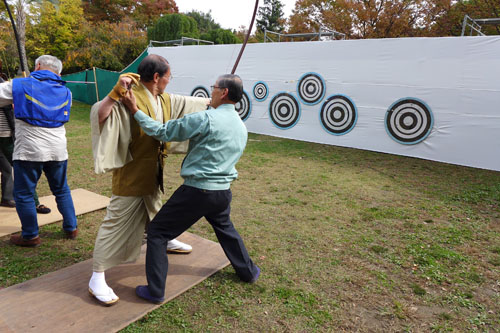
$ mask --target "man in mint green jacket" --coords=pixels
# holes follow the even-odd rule
[[[211,224],[224,251],[241,280],[252,283],[258,280],[261,271],[251,260],[241,238],[230,219],[230,203],[232,198],[230,184],[238,176],[235,166],[243,152],[247,141],[247,131],[234,106],[242,97],[243,87],[241,79],[235,75],[222,75],[212,87],[211,109],[187,115],[181,119],[171,120],[163,124],[153,120],[138,109],[132,91],[122,100],[146,134],[165,142],[190,140],[187,155],[182,164],[181,175],[184,181],[158,213],[149,226],[147,244],[146,264],[147,286],[137,286],[136,291],[138,296],[154,303],[160,303],[164,301],[165,286],[168,269],[168,259],[166,253],[167,241],[175,238],[203,217]]]

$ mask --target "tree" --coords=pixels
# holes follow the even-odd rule
[[[26,19],[26,15],[24,9],[26,5],[25,0],[18,0],[15,2],[16,16],[16,27],[18,35],[19,43],[20,44],[19,49],[20,54],[19,55],[22,65],[20,69],[24,67],[26,76],[27,74],[28,76],[30,72],[26,54],[25,45],[25,37]]]
[[[84,22],[81,0],[60,0],[57,8],[51,3],[46,1],[39,4],[35,4],[32,11],[37,12],[37,17],[32,19],[28,25],[26,46],[29,57],[33,59],[42,54],[50,54],[57,57],[62,60],[66,57],[67,52],[74,47],[81,27]]]
[[[194,19],[183,14],[169,14],[160,18],[152,27],[148,29],[147,35],[149,40],[160,41],[178,40],[182,37],[199,38],[199,33],[196,22]]]
[[[500,17],[500,3],[496,0],[298,0],[289,21],[289,32],[298,32],[317,31],[320,25],[330,29],[345,33],[348,38],[378,38],[424,36],[439,36],[460,35],[465,14],[477,18]],[[485,26],[482,31],[488,34],[500,34],[500,26]]]
[[[85,22],[81,29],[75,48],[68,52],[64,61],[65,71],[72,72],[93,67],[97,67],[110,70],[120,71],[138,57],[147,45],[146,33],[139,29],[138,30],[135,22],[128,18],[119,23],[101,22],[101,24],[95,25],[89,22]]]
[[[209,13],[204,13],[200,11],[192,10],[194,11],[189,12],[184,15],[186,15],[193,18],[197,23],[197,25],[198,29],[201,34],[207,33],[212,30],[220,29],[222,27],[217,23],[215,22],[211,15],[211,11],[207,12]]]
[[[10,19],[5,8],[3,1],[1,1],[0,4],[0,59],[2,62],[3,71],[10,77],[14,74],[15,68],[19,66],[19,57],[13,31],[11,24]]]
[[[233,33],[239,40],[244,41],[248,32],[248,28],[246,26],[242,25],[238,27],[238,30],[234,30]],[[258,31],[255,32],[257,33],[249,35],[248,43],[259,43],[263,41],[263,34]]]
[[[20,53],[22,53],[17,56],[20,56],[20,60],[23,66],[19,68],[24,67],[26,75],[29,75],[30,71],[26,53],[25,44],[26,36],[26,14],[25,10],[29,3],[40,3],[44,0],[17,0],[14,2],[15,14],[16,16],[15,21],[17,33],[18,33]],[[48,2],[55,4],[59,2],[56,0],[45,0]]]
[[[16,68],[19,68],[19,56],[15,39],[13,31],[11,25],[10,21],[1,19],[0,28],[0,59],[2,60],[3,70],[9,77],[15,76]]]
[[[258,12],[258,16],[256,22],[257,30],[262,31],[266,30],[281,33],[284,29],[285,19],[283,18],[284,14],[283,10],[283,4],[278,0],[264,0],[264,6],[259,7]]]
[[[106,21],[114,23],[118,23],[128,17],[133,19],[139,27],[144,29],[154,24],[158,18],[164,15],[178,12],[178,8],[174,0],[143,0],[139,1],[129,0],[84,0],[83,3],[87,19],[92,22],[96,23]]]
[[[42,54],[51,54],[60,58],[63,62],[65,72],[77,71],[94,66],[112,70],[120,70],[131,62],[144,50],[147,45],[146,31],[140,26],[127,14],[117,24],[106,20],[95,23],[86,20],[83,11],[82,0],[39,1],[31,0],[14,0],[23,5],[21,12],[25,14],[26,34],[26,45],[27,57],[32,63],[35,58]],[[11,27],[4,12],[0,11],[0,56],[4,63],[4,68],[10,71],[17,66],[17,50]],[[172,0],[133,2],[144,7],[159,5],[169,2],[175,4]],[[142,13],[138,6],[134,13]],[[57,2],[57,7],[53,4]]]
[[[133,0],[83,0],[84,12],[86,17],[89,21],[96,22],[106,21],[111,22],[120,22],[124,17],[128,15],[130,8],[134,2]]]
[[[241,43],[241,40],[234,35],[230,30],[224,29],[218,28],[220,29],[211,30],[208,32],[201,35],[201,39],[214,42],[214,44],[234,44]]]
[[[451,35],[458,36],[462,33],[462,23],[465,15],[467,15],[474,19],[485,18],[500,18],[500,2],[493,0],[470,0],[468,1],[460,1],[452,3],[445,9],[445,13],[436,17],[435,23],[432,27],[432,31],[434,35],[443,36]],[[500,25],[495,25],[487,26],[483,26],[481,31],[487,35],[496,35],[500,34]]]
[[[431,23],[430,16],[442,15],[441,9],[454,0],[298,0],[290,20],[290,32],[318,30],[320,25],[330,29],[345,33],[350,38],[380,38],[410,36],[415,36],[427,34]]]
[[[131,12],[131,17],[134,19],[138,26],[144,29],[151,26],[161,17],[168,14],[178,13],[178,8],[174,0],[144,0],[140,1],[137,1],[136,0]]]

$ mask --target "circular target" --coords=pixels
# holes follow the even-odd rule
[[[210,98],[210,95],[207,89],[202,86],[198,86],[194,88],[191,93],[191,96],[207,98]]]
[[[299,79],[297,87],[297,92],[299,97],[304,104],[310,105],[314,105],[320,102],[323,98],[325,94],[325,83],[323,79],[319,74],[315,73],[306,73]]]
[[[249,117],[251,110],[251,105],[250,100],[246,92],[244,90],[243,93],[241,100],[235,104],[235,108],[239,115],[242,120],[244,121]]]
[[[393,103],[389,108],[385,116],[385,122],[386,130],[390,137],[396,141],[403,144],[415,144],[420,142],[428,136],[433,126],[433,115],[429,107],[424,102],[414,98],[404,98]]]
[[[285,129],[293,127],[298,121],[300,117],[300,106],[297,100],[294,96],[290,94],[285,92],[281,92],[274,96],[269,105],[269,113],[272,123],[276,126],[281,129]]]
[[[263,101],[267,98],[269,91],[267,84],[261,81],[260,81],[256,83],[253,88],[253,94],[256,100],[259,101]]]
[[[332,95],[322,105],[320,112],[320,121],[325,130],[334,135],[344,135],[351,131],[355,126],[357,119],[357,109],[351,99],[343,95]]]

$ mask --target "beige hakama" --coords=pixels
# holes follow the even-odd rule
[[[112,195],[110,203],[107,208],[107,212],[96,239],[93,258],[93,271],[100,272],[104,271],[114,266],[124,263],[133,262],[137,260],[139,256],[146,223],[154,217],[161,207],[161,193],[159,190],[156,195],[144,196],[140,197],[120,196]]]

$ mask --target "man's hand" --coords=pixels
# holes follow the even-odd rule
[[[108,98],[109,97],[115,101],[117,101],[126,94],[127,91],[131,89],[132,84],[138,85],[139,83],[140,76],[138,74],[132,73],[123,73],[125,74],[121,74],[118,81],[111,92],[108,94]]]
[[[132,116],[139,110],[137,106],[135,97],[132,91],[133,90],[128,90],[125,95],[125,96],[122,97],[122,102],[126,107]]]
[[[133,84],[138,85],[140,77],[138,74],[132,73],[127,73],[120,75],[119,79],[113,89],[100,103],[98,111],[99,117],[99,123],[103,124],[109,116],[116,101],[120,100],[130,89]]]

